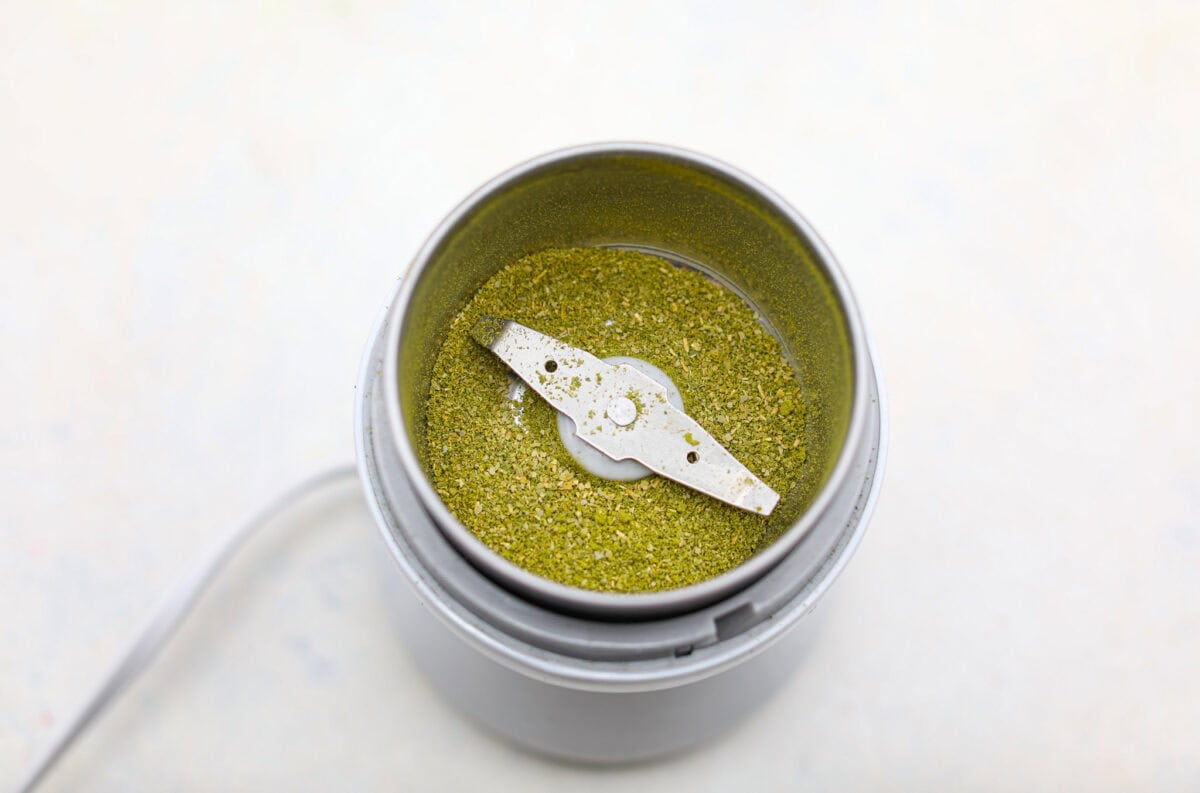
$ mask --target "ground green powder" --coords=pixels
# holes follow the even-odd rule
[[[739,565],[776,536],[768,519],[735,508],[656,475],[633,483],[603,480],[579,468],[560,443],[553,408],[528,388],[518,401],[509,397],[513,376],[502,361],[471,339],[470,330],[482,314],[514,320],[599,356],[634,356],[666,371],[681,392],[686,411],[752,471],[782,495],[811,472],[806,464],[805,423],[814,413],[780,347],[741,298],[700,273],[643,253],[607,248],[549,249],[511,264],[489,279],[453,322],[434,366],[427,415],[427,460],[437,492],[461,522],[491,548],[523,568],[552,580],[587,589],[617,592],[666,590],[700,582]]]

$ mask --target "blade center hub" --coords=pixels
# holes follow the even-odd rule
[[[620,481],[634,481],[653,475],[649,469],[632,459],[614,460],[590,446],[576,436],[574,421],[560,412],[557,416],[557,426],[560,439],[569,454],[588,472],[605,479]],[[605,363],[630,365],[668,388],[668,401],[682,411],[684,406],[680,392],[665,372],[644,360],[625,356],[617,356],[604,359]],[[635,401],[623,395],[611,398],[605,408],[605,416],[619,426],[629,426],[637,419],[638,409]],[[628,403],[624,407],[616,403]]]
[[[626,396],[618,396],[610,401],[606,410],[606,416],[617,425],[622,427],[627,426],[633,422],[637,416],[637,408],[634,402]]]

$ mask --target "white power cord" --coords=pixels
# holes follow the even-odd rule
[[[182,622],[204,590],[249,536],[294,502],[314,490],[355,473],[354,465],[343,464],[309,477],[279,495],[245,522],[237,526],[204,557],[172,584],[154,611],[152,617],[121,658],[73,716],[65,722],[16,789],[17,793],[28,793],[34,789],[82,733],[151,662]]]

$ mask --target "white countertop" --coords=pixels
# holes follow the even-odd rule
[[[493,740],[447,708],[418,674],[390,628],[376,567],[382,548],[353,484],[311,497],[252,542],[157,663],[66,760],[46,790],[950,790],[1200,790],[1200,148],[1200,7],[1192,3],[1081,2],[789,4],[752,10],[742,4],[612,5],[606,10],[518,4],[449,11],[439,3],[180,3],[168,11],[124,3],[109,11],[60,2],[8,5],[0,35],[0,480],[0,788],[8,788],[141,624],[158,593],[232,522],[321,464],[351,459],[353,379],[374,318],[416,248],[444,213],[482,181],[526,157],[568,144],[617,138],[671,142],[725,159],[774,186],[810,219],[844,264],[875,337],[891,395],[892,453],[884,493],[866,541],[825,604],[829,618],[815,653],[775,701],[719,742],[665,762],[605,772],[547,763]]]

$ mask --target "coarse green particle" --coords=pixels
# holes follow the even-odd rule
[[[695,439],[690,431],[689,431],[684,434],[684,439],[689,445],[696,446],[700,444],[700,441]]]
[[[487,281],[453,322],[434,364],[426,415],[426,457],[436,491],[459,520],[493,550],[525,569],[561,583],[599,591],[634,592],[671,589],[697,583],[736,567],[778,536],[780,526],[806,506],[807,495],[794,504],[786,497],[770,518],[740,510],[658,476],[626,483],[600,479],[581,469],[560,444],[554,409],[529,388],[509,396],[513,378],[504,363],[472,338],[471,331],[482,316],[511,319],[602,357],[637,357],[662,369],[678,387],[690,416],[715,436],[735,457],[780,494],[813,492],[822,471],[806,461],[806,419],[816,408],[817,395],[804,392],[777,342],[742,299],[701,273],[643,253],[607,248],[548,249],[510,264]],[[628,395],[642,411],[641,394]],[[486,339],[490,324],[477,331]]]

